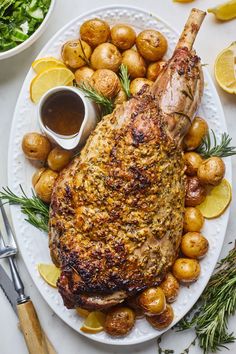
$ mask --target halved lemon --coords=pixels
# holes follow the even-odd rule
[[[80,307],[77,307],[76,310],[77,313],[82,317],[86,318],[90,313],[91,312],[87,310]]]
[[[216,59],[215,64],[215,77],[218,83],[221,87],[223,89],[227,92],[230,93],[236,93],[236,76],[235,71],[236,49],[236,42],[233,42],[229,47],[220,52]]]
[[[92,311],[87,317],[82,327],[80,328],[83,332],[93,334],[103,331],[105,322],[106,315],[103,312],[99,311]]]
[[[46,70],[39,74],[31,81],[30,90],[30,95],[31,99],[34,103],[38,103],[38,102],[43,95],[45,93],[50,89],[55,87],[58,86],[70,86],[74,79],[74,75],[68,68],[64,68],[62,67],[60,68],[53,68]]]
[[[46,58],[41,58],[36,60],[32,63],[32,67],[37,74],[39,74],[44,71],[52,68],[63,67],[65,67],[64,63],[61,61],[53,57],[44,57]]]
[[[231,0],[213,8],[209,8],[208,11],[209,13],[213,13],[219,21],[220,20],[225,21],[230,20],[236,17],[236,0]]]
[[[39,273],[44,280],[51,286],[56,288],[57,286],[56,284],[59,277],[61,273],[60,269],[58,268],[53,264],[45,264],[41,263],[39,264],[38,265],[38,269]]]
[[[232,191],[230,183],[225,179],[223,179],[221,183],[217,186],[213,188],[207,196],[203,203],[197,206],[197,207],[205,218],[210,219],[218,217],[222,214],[223,214],[226,209],[230,203],[231,201],[232,195]]]

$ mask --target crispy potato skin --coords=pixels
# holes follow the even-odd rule
[[[120,82],[118,76],[113,71],[106,69],[100,69],[96,71],[95,71],[93,75],[91,77],[89,81],[90,85],[95,88],[98,92],[101,92],[104,96],[108,98],[112,98],[117,95],[119,91],[121,88]]]
[[[146,85],[150,87],[154,84],[153,83],[152,81],[145,78],[137,78],[133,80],[132,80],[130,84],[130,92],[133,96],[139,93],[145,84]]]
[[[135,312],[131,309],[127,307],[121,306],[123,307],[115,307],[109,310],[106,317],[104,328],[107,333],[113,336],[121,336],[125,335],[130,332],[133,327],[135,323]]]
[[[211,157],[206,160],[202,162],[198,169],[197,175],[199,179],[202,184],[207,184],[215,186],[219,184],[221,184],[220,183],[224,177],[225,173],[225,165],[222,159],[218,157]]]
[[[35,191],[37,196],[46,203],[50,203],[51,201],[51,197],[52,193],[56,180],[58,176],[58,173],[49,169],[46,169],[40,176],[37,182],[34,187]]]
[[[161,313],[165,310],[166,306],[166,301],[165,296],[163,290],[159,287],[154,287],[146,289],[138,298],[138,303],[143,310],[144,310],[145,314],[150,315],[159,314]]]
[[[110,28],[107,22],[97,18],[96,18],[83,22],[80,28],[80,33],[81,39],[88,43],[91,47],[95,47],[99,45],[100,44],[107,42],[110,36]]]
[[[204,224],[204,218],[200,211],[196,208],[192,207],[185,208],[184,221],[183,227],[185,232],[199,232],[203,226]]]
[[[197,176],[191,177],[188,176],[187,179],[186,190],[185,201],[185,205],[189,207],[193,207],[198,205],[202,203],[205,199],[207,194],[205,187],[202,185],[201,184],[199,179]]]
[[[185,283],[189,283],[197,280],[200,274],[200,265],[198,261],[194,259],[182,258],[178,258],[175,262],[172,269],[173,273],[174,276],[181,282]]]
[[[146,316],[147,321],[156,329],[158,330],[162,330],[166,328],[173,322],[174,316],[174,312],[171,306],[172,305],[167,304],[166,308],[163,313],[153,316]]]
[[[154,62],[149,64],[147,70],[147,79],[152,80],[150,81],[155,81],[159,75],[161,71],[166,64],[166,61],[160,60],[161,61]]]
[[[45,162],[49,153],[51,149],[51,144],[47,137],[43,135],[36,132],[31,132],[33,133],[28,133],[24,135],[22,142],[22,149],[26,157],[31,160],[36,160],[40,161]]]
[[[91,59],[91,65],[94,70],[103,69],[108,69],[113,71],[116,72],[118,71],[122,60],[122,57],[117,47],[110,43],[103,43],[96,47],[92,54]]]
[[[160,287],[163,291],[166,298],[167,303],[171,303],[175,301],[179,293],[179,284],[177,280],[173,275],[173,274],[169,272],[166,276],[164,280],[160,285]]]
[[[61,171],[64,167],[66,167],[71,160],[73,155],[74,154],[70,151],[63,149],[59,147],[56,147],[52,150],[51,150],[49,154],[47,159],[47,163],[50,169],[57,172]]]
[[[111,40],[114,45],[121,50],[126,50],[131,48],[135,43],[136,38],[136,34],[133,28],[127,25],[122,24],[118,24],[111,28]]]
[[[167,51],[168,45],[166,38],[159,32],[155,30],[145,30],[141,32],[140,32],[136,40],[136,45],[139,52],[142,56],[145,59],[149,61],[157,61],[161,59]]]
[[[77,69],[85,65],[86,64],[86,60],[89,60],[92,53],[92,50],[88,43],[82,40],[71,40],[69,41],[68,41],[63,45],[61,53],[62,59],[66,66],[67,66],[73,69]]]
[[[203,161],[202,157],[197,153],[195,152],[186,152],[184,155],[184,159],[186,168],[185,173],[189,176],[196,176],[198,171],[199,166],[200,166]]]
[[[195,232],[188,232],[182,237],[181,244],[181,250],[184,255],[190,258],[198,259],[204,257],[208,251],[209,245],[209,244],[207,240],[201,233]]]
[[[122,53],[122,63],[127,66],[129,74],[130,74],[131,78],[140,78],[145,77],[146,73],[146,64],[144,60],[140,54],[135,50],[134,49],[130,49],[125,51]]]
[[[196,116],[193,121],[188,132],[184,138],[183,142],[185,150],[190,151],[197,149],[201,143],[203,138],[207,135],[208,131],[208,125],[206,121],[202,118],[198,116]]]
[[[87,66],[84,66],[76,70],[74,74],[75,74],[75,79],[77,84],[80,84],[84,82],[88,82],[92,75],[93,75],[94,71],[93,69]]]

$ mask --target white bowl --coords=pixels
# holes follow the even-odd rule
[[[0,52],[0,60],[8,58],[13,56],[21,52],[26,49],[31,45],[39,38],[46,28],[48,23],[49,18],[51,17],[56,0],[51,0],[51,4],[50,5],[47,13],[43,21],[34,33],[26,40],[17,46],[4,52]]]

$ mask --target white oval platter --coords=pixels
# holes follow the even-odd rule
[[[104,343],[116,345],[129,345],[144,342],[156,337],[162,333],[157,331],[150,326],[145,319],[137,320],[136,324],[130,334],[121,338],[112,338],[104,332],[89,335],[79,331],[83,320],[76,314],[75,310],[67,310],[63,305],[62,299],[57,290],[47,285],[39,275],[37,269],[37,263],[51,263],[49,252],[47,235],[39,231],[25,221],[19,207],[11,206],[12,218],[21,254],[36,286],[48,304],[59,317],[75,330],[93,340]],[[45,46],[38,57],[53,56],[59,58],[61,46],[69,39],[78,38],[80,25],[87,19],[98,17],[107,21],[111,25],[118,23],[127,23],[134,27],[138,32],[146,28],[157,29],[167,37],[169,45],[167,59],[171,56],[178,38],[178,33],[169,25],[159,18],[136,8],[125,6],[112,6],[95,10],[80,16],[69,23],[57,33]],[[31,178],[35,168],[24,158],[21,148],[21,140],[25,133],[39,130],[36,118],[36,106],[30,101],[29,94],[30,82],[35,75],[31,68],[26,78],[19,96],[16,106],[12,127],[9,148],[8,178],[9,186],[15,193],[20,194],[20,184],[29,196],[31,193]],[[210,244],[209,254],[201,261],[201,275],[198,281],[189,287],[182,287],[177,300],[173,305],[175,316],[172,326],[177,322],[187,313],[197,300],[205,287],[214,269],[222,247],[227,226],[229,214],[229,208],[222,216],[214,220],[206,221],[203,231]],[[204,69],[205,81],[204,95],[199,113],[208,121],[210,128],[214,129],[218,138],[222,132],[227,131],[226,124],[220,101],[209,74]],[[231,162],[229,158],[225,160],[227,172],[226,177],[231,183]]]

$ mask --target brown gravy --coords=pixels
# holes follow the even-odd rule
[[[48,97],[48,98],[43,105],[41,111],[42,121],[46,128],[60,135],[69,136],[74,135],[79,132],[81,126],[83,122],[85,111],[84,105],[82,100],[76,93],[69,91],[63,91],[57,92]]]

